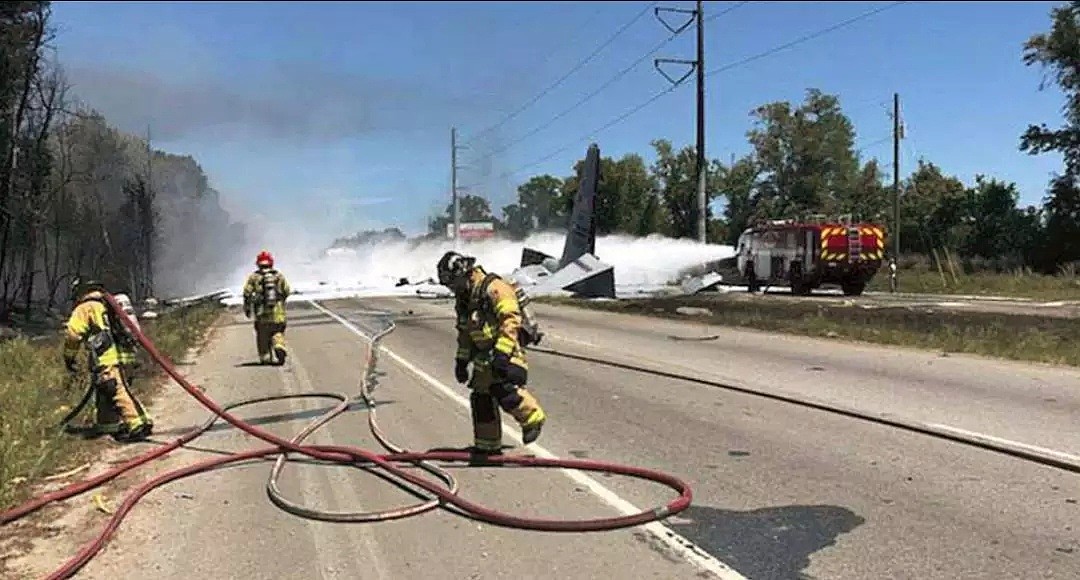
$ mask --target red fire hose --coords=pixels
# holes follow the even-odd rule
[[[688,485],[674,476],[643,468],[589,460],[540,458],[528,456],[492,456],[484,458],[484,464],[511,464],[531,467],[564,468],[618,474],[661,483],[677,491],[680,495],[666,505],[626,516],[572,521],[525,518],[495,511],[457,496],[456,482],[449,474],[428,462],[432,461],[473,463],[477,458],[466,451],[405,452],[387,441],[377,426],[371,388],[380,339],[394,329],[393,320],[368,342],[361,396],[369,411],[369,425],[377,439],[392,452],[379,454],[357,447],[301,445],[301,440],[349,407],[349,399],[343,395],[322,393],[268,397],[234,403],[223,408],[186,380],[123,311],[109,293],[105,298],[126,326],[158,365],[192,396],[214,413],[207,422],[168,444],[131,460],[109,471],[42,496],[0,514],[0,525],[5,525],[53,502],[61,501],[96,487],[138,466],[165,455],[195,439],[219,419],[273,446],[206,460],[155,477],[139,486],[126,497],[97,538],[48,577],[54,579],[69,578],[96,555],[115,531],[124,517],[144,495],[163,484],[226,464],[279,454],[266,489],[275,504],[297,515],[333,521],[381,521],[417,514],[447,503],[457,508],[466,516],[495,525],[530,530],[569,532],[603,531],[636,526],[665,518],[685,510],[691,503],[692,493]],[[425,503],[382,512],[365,514],[329,513],[306,509],[284,499],[277,490],[276,479],[285,464],[287,452],[301,454],[319,460],[357,466],[374,464],[395,477],[424,491],[409,490],[414,494],[435,496]],[[263,402],[297,397],[330,397],[339,399],[341,403],[315,421],[290,441],[248,424],[232,415],[228,409]],[[396,463],[413,463],[438,476],[446,487],[401,468]]]

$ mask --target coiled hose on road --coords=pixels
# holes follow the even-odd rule
[[[589,460],[544,458],[526,456],[492,456],[484,459],[484,465],[512,464],[528,467],[563,468],[623,475],[660,483],[678,492],[679,496],[664,506],[625,516],[587,520],[560,520],[525,518],[496,511],[457,496],[457,483],[448,473],[429,463],[433,461],[474,463],[475,457],[466,451],[407,452],[393,445],[382,433],[376,421],[374,400],[371,395],[380,341],[396,328],[390,313],[377,313],[386,326],[367,340],[360,399],[368,406],[370,427],[374,436],[391,453],[379,454],[357,447],[301,445],[305,438],[349,407],[349,397],[333,393],[320,393],[281,395],[241,401],[222,407],[189,382],[124,313],[110,293],[104,297],[119,314],[120,319],[156,363],[187,392],[214,414],[206,422],[166,445],[134,458],[111,470],[34,499],[0,514],[0,525],[6,525],[51,503],[67,499],[103,484],[134,468],[165,455],[197,438],[220,419],[272,446],[205,460],[158,475],[140,485],[125,498],[99,535],[47,578],[52,579],[69,578],[98,553],[136,503],[152,490],[167,483],[227,464],[257,458],[278,455],[267,485],[268,495],[276,505],[299,516],[331,521],[366,522],[390,520],[416,514],[449,504],[466,516],[495,525],[528,530],[564,532],[604,531],[636,526],[665,518],[685,510],[691,504],[692,492],[688,485],[676,477],[650,469]],[[360,467],[369,464],[381,468],[397,479],[417,487],[435,497],[423,503],[376,513],[329,513],[306,508],[284,498],[275,484],[286,462],[287,453],[301,454],[317,460]],[[229,412],[234,409],[263,402],[311,397],[339,399],[335,407],[317,419],[291,440],[286,440],[242,421]],[[398,463],[415,464],[437,476],[446,487],[403,469]]]

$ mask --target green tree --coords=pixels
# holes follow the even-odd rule
[[[502,207],[502,225],[511,238],[519,240],[524,239],[534,228],[526,213],[519,204],[515,203]]]
[[[732,245],[736,244],[739,236],[751,222],[756,210],[756,201],[754,197],[755,186],[760,172],[760,167],[752,156],[746,156],[729,167],[723,168],[719,180],[719,192],[725,196],[726,202],[723,212],[726,234],[720,241]]]
[[[496,228],[501,225],[493,216],[488,200],[478,195],[465,195],[460,197],[458,201],[460,213],[459,219],[461,223],[476,221],[489,221],[496,222]],[[453,223],[453,204],[451,201],[447,206],[443,214],[429,219],[428,224],[429,233],[438,236],[444,236],[448,225]]]
[[[940,248],[955,240],[956,232],[952,231],[960,219],[965,196],[965,185],[954,176],[946,176],[936,164],[919,159],[916,170],[901,184],[901,252],[914,252],[929,254],[933,249]]]
[[[1020,150],[1033,155],[1052,151],[1062,153],[1064,160],[1064,173],[1053,177],[1043,208],[1046,215],[1045,251],[1042,267],[1049,272],[1061,264],[1080,260],[1080,1],[1051,9],[1051,31],[1034,35],[1024,44],[1023,61],[1027,66],[1039,65],[1045,74],[1040,86],[1040,91],[1051,81],[1065,93],[1064,126],[1051,130],[1046,124],[1030,125],[1021,137]]]
[[[967,255],[988,258],[1007,257],[1017,261],[1022,260],[1024,252],[1024,240],[1028,233],[1023,231],[1024,221],[1024,212],[1017,207],[1019,194],[1014,183],[1006,183],[977,174],[975,185],[967,190],[968,204],[967,219],[972,225],[970,234],[963,251]]]
[[[547,174],[533,177],[517,188],[517,203],[503,208],[503,219],[512,231],[519,231],[523,235],[535,230],[546,230],[564,225],[566,217],[565,208],[557,201],[562,192],[563,180]],[[514,225],[510,226],[512,220]]]
[[[656,181],[640,155],[628,154],[617,160],[604,156],[600,160],[600,177],[595,205],[596,235],[606,235],[618,232],[625,233],[636,233],[643,228],[649,217],[657,215],[655,209],[649,210],[650,198],[656,190]],[[574,165],[574,175],[563,179],[556,204],[564,213],[562,217],[564,223],[573,207],[573,202],[578,190],[584,159],[579,159]]]
[[[855,204],[860,176],[859,162],[854,149],[855,132],[851,121],[842,113],[838,98],[810,88],[803,104],[797,108],[786,102],[774,102],[759,107],[752,113],[756,125],[747,135],[762,173],[756,194],[758,206],[765,217],[779,217],[808,213],[837,213]]]
[[[696,160],[696,152],[693,146],[687,146],[676,152],[669,141],[661,139],[652,141],[657,157],[652,170],[668,221],[671,236],[678,238],[696,237],[697,233],[696,219],[698,206]],[[718,196],[722,185],[720,181],[722,170],[720,162],[713,160],[706,169],[706,221],[713,217],[709,204]]]

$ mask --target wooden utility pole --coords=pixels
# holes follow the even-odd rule
[[[898,261],[900,250],[900,141],[902,137],[902,125],[900,119],[900,106],[898,93],[894,93],[893,106],[893,217],[893,229],[892,233],[893,243],[893,259]]]
[[[154,238],[153,233],[155,229],[153,221],[153,202],[154,198],[153,191],[152,164],[153,151],[151,143],[151,128],[148,122],[147,131],[147,176],[145,198],[142,204],[144,212],[150,214],[140,216],[142,223],[140,228],[142,232],[145,256],[146,280],[145,298],[152,297],[154,292],[153,262]]]
[[[459,248],[460,212],[460,206],[457,183],[457,148],[456,127],[451,127],[451,184],[453,223],[454,223],[453,236],[455,250]]]

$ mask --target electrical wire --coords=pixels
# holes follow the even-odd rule
[[[813,40],[851,25],[887,10],[909,2],[905,0],[892,3],[847,19],[748,57],[720,66],[706,73],[706,83],[711,75],[715,75],[744,66],[761,59],[778,53],[795,46]],[[540,164],[550,159],[589,138],[616,125],[659,100],[663,97],[673,92],[685,83],[681,83],[672,86],[668,89],[654,95],[642,103],[599,128],[545,156],[509,172],[505,172],[500,175],[505,178],[516,174]]]
[[[484,135],[503,125],[527,109],[560,85],[567,79],[590,62],[601,52],[611,44],[650,10],[660,2],[652,2],[639,12],[628,22],[621,27],[611,36],[591,53],[579,62],[557,80],[500,121],[466,139],[466,143],[475,141],[479,136]]]
[[[680,30],[671,34],[647,52],[588,94],[544,123],[535,127],[525,134],[496,149],[489,151],[478,158],[477,161],[481,161],[503,152],[534,135],[550,127],[557,121],[590,101],[610,86],[635,69],[686,30]],[[714,19],[727,14],[749,3],[747,0],[718,13],[705,21]]]
[[[787,49],[836,31],[898,6],[909,3],[909,0],[902,0],[865,12],[825,28],[817,30],[789,42],[734,62],[723,65],[707,72],[706,76],[718,74],[750,63],[783,51]]]

